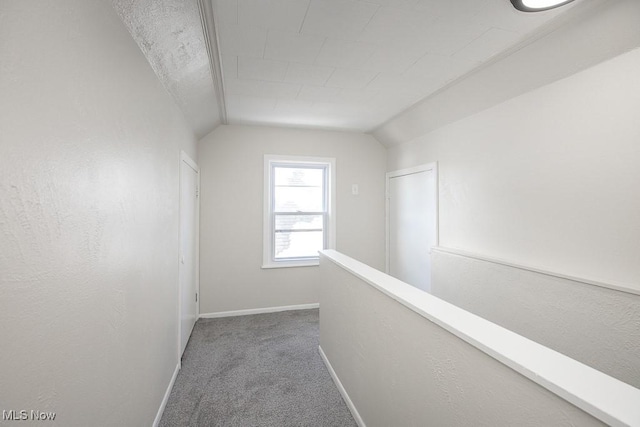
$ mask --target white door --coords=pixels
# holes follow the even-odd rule
[[[179,270],[179,351],[181,356],[185,349],[198,315],[198,225],[199,215],[198,202],[199,170],[197,166],[185,153],[181,153],[180,172],[180,237]]]
[[[437,244],[437,169],[435,163],[414,168],[387,173],[387,273],[407,283],[430,293],[430,282],[431,274],[429,249]]]

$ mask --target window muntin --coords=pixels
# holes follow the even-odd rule
[[[265,187],[265,244],[263,262],[263,267],[282,267],[318,264],[318,250],[331,247],[332,238],[331,193],[333,159],[279,157],[275,156],[265,156],[265,177],[267,181]]]
[[[308,258],[317,258],[317,251],[326,248],[325,239],[325,215],[303,214],[291,214],[287,215],[275,214],[274,241],[274,260]]]

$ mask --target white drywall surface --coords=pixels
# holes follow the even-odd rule
[[[255,126],[221,126],[199,142],[198,148],[201,173],[201,229],[200,250],[201,262],[200,289],[201,295],[200,314],[249,309],[318,303],[318,267],[262,269],[263,231],[263,167],[265,154],[326,157],[336,158],[336,178],[337,188],[336,207],[337,231],[336,242],[338,250],[379,269],[384,269],[384,197],[386,150],[371,136],[358,133],[321,131]],[[352,195],[352,184],[359,184],[359,195]]]
[[[432,252],[432,294],[451,303],[612,376],[640,389],[640,295],[614,290],[469,257],[436,250]]]
[[[198,138],[203,137],[214,129],[220,122],[220,107],[217,102],[216,90],[213,84],[197,0],[110,0],[114,7],[165,88],[171,95],[183,113],[191,128]]]
[[[538,38],[534,38],[499,55],[493,61],[482,66],[411,107],[374,130],[374,136],[387,146],[408,142],[424,134],[517,96],[583,70],[640,46],[640,3],[636,0],[581,0],[574,3],[575,7],[548,24],[547,29],[541,29]],[[535,15],[518,12],[522,15]]]
[[[573,276],[640,289],[640,196],[640,154],[638,116],[640,109],[640,48],[516,98],[388,150],[388,171],[436,161],[439,166],[440,245]]]
[[[12,0],[0,4],[0,209],[0,409],[55,411],[57,420],[46,424],[65,426],[113,425],[151,425],[177,364],[178,190],[180,149],[195,157],[195,140],[179,109],[173,103],[109,2],[80,0],[37,2]]]
[[[603,425],[600,421],[485,353],[460,338],[407,306],[408,301],[433,315],[455,319],[459,325],[466,323],[466,332],[493,340],[485,321],[474,325],[471,318],[447,303],[378,272],[368,273],[360,266],[357,275],[341,267],[342,254],[330,254],[321,258],[320,341],[321,347],[353,405],[368,427],[428,425],[441,426],[520,426]],[[501,342],[511,355],[522,356],[521,351]],[[372,285],[370,279],[394,294],[394,298]],[[490,327],[503,338],[511,333]],[[631,419],[638,419],[636,411],[629,414]],[[538,365],[551,364],[553,357]],[[513,340],[523,344],[520,336]],[[554,367],[547,366],[549,373]]]

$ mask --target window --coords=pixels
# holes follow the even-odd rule
[[[334,212],[335,158],[325,158],[281,156],[266,155],[265,157],[264,230],[263,268],[289,267],[318,265],[319,260],[318,250],[335,247],[335,217]]]

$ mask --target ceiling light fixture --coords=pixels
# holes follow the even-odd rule
[[[528,12],[535,12],[547,10],[559,7],[572,2],[573,0],[511,0],[511,2],[515,8],[521,11]]]

